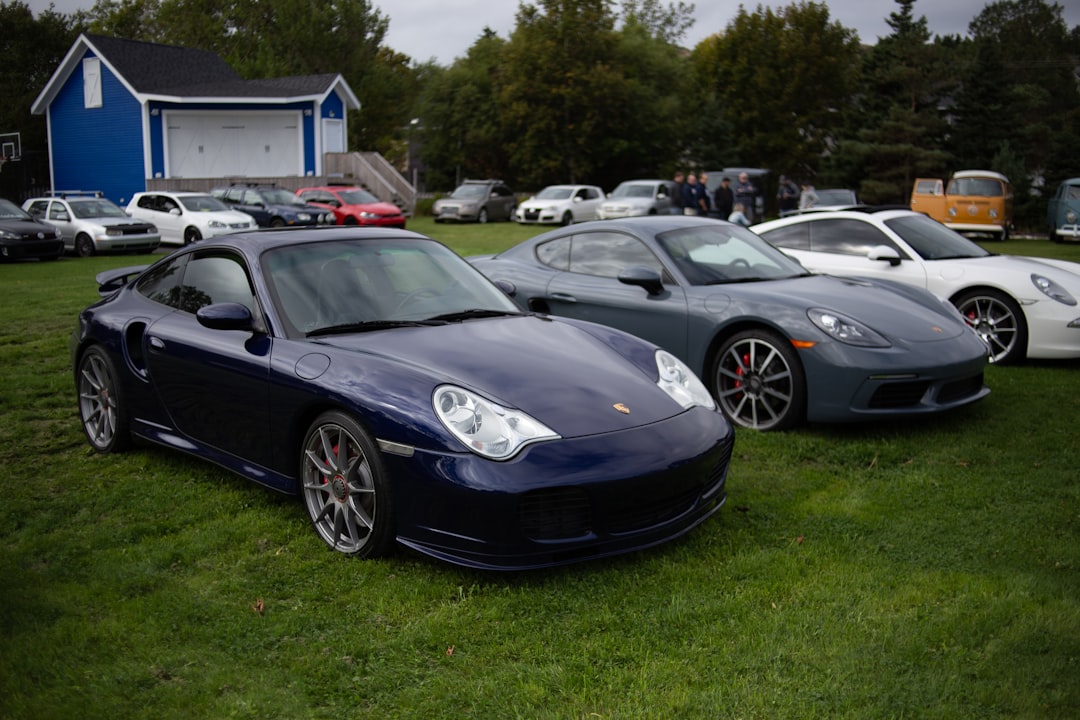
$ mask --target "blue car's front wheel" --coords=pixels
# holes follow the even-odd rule
[[[332,411],[318,417],[306,434],[301,454],[302,498],[318,536],[335,551],[367,558],[384,555],[392,548],[395,536],[393,503],[385,472],[376,447],[359,423],[344,413]]]

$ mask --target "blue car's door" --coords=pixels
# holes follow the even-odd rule
[[[219,252],[194,255],[185,268],[179,311],[164,315],[148,327],[145,338],[148,373],[176,429],[190,439],[264,466],[270,466],[273,449],[269,439],[269,391],[268,386],[271,340],[267,335],[249,330],[223,330],[204,327],[194,313],[199,307],[228,301],[254,306],[250,282],[239,257]]]
[[[668,277],[659,259],[638,238],[609,230],[585,230],[573,235],[569,258],[568,271],[555,275],[548,284],[545,299],[552,314],[592,321],[624,330],[665,348],[682,358],[687,356],[687,311],[685,291]],[[651,292],[641,285],[627,284],[619,279],[620,274],[638,269],[650,270],[665,281],[658,292]]]

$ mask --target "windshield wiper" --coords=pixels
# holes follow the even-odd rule
[[[420,327],[446,325],[445,321],[431,319],[429,320],[380,320],[346,323],[323,327],[307,332],[305,337],[314,337],[337,334],[354,333],[406,327]]]
[[[472,319],[508,316],[519,316],[523,313],[512,311],[473,308],[439,315],[429,318],[429,321],[439,321],[448,322]]]

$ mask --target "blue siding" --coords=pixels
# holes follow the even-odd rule
[[[54,190],[101,190],[110,200],[125,205],[133,193],[145,189],[143,142],[140,104],[102,62],[101,66],[102,108],[84,108],[83,79],[81,65],[72,73],[50,106]],[[94,57],[90,52],[83,57]]]

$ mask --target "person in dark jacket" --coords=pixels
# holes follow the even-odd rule
[[[678,170],[674,175],[673,179],[676,186],[670,205],[669,213],[679,215],[683,214],[683,189],[685,185],[684,173]]]
[[[727,219],[733,211],[734,203],[734,196],[729,177],[724,176],[714,195],[714,206],[716,210],[716,214],[722,219]]]
[[[686,215],[695,215],[699,214],[699,184],[697,180],[697,176],[693,173],[689,173],[686,177],[686,182],[683,188],[682,197],[683,213]]]

